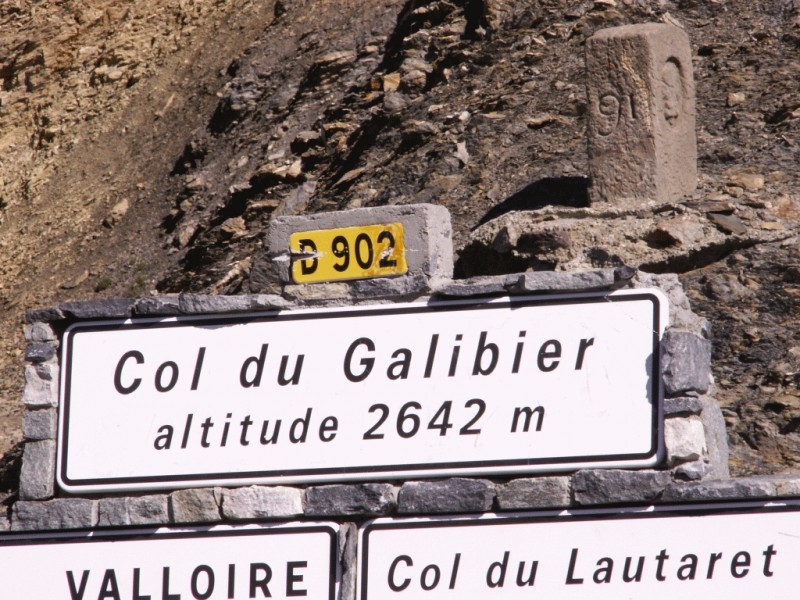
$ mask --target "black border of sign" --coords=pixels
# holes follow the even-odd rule
[[[615,295],[609,292],[582,293],[548,296],[510,296],[472,300],[437,300],[427,303],[363,307],[341,308],[327,312],[323,309],[299,310],[286,314],[279,311],[242,315],[166,317],[159,319],[92,321],[85,324],[78,322],[67,328],[62,353],[62,370],[64,397],[60,399],[60,411],[63,416],[58,447],[58,464],[60,479],[67,487],[66,491],[73,493],[82,488],[101,488],[110,490],[147,489],[148,483],[159,489],[174,483],[178,487],[193,485],[225,485],[226,481],[280,484],[288,478],[308,477],[305,483],[367,480],[370,476],[386,479],[402,477],[402,472],[431,472],[431,477],[441,476],[440,470],[452,470],[451,476],[468,475],[492,475],[491,468],[544,465],[554,467],[549,471],[557,471],[560,464],[566,468],[577,463],[584,464],[650,460],[657,458],[660,450],[661,385],[660,328],[660,298],[652,292],[633,292]],[[653,326],[652,337],[651,400],[652,407],[650,448],[645,452],[634,454],[575,456],[468,462],[384,465],[376,467],[339,467],[247,472],[234,472],[84,479],[74,480],[67,476],[69,449],[69,413],[70,409],[71,357],[74,336],[82,332],[112,331],[122,329],[166,329],[185,326],[213,326],[236,323],[265,322],[277,319],[285,321],[344,318],[445,311],[506,309],[521,306],[551,306],[634,301],[648,301],[652,303]],[[340,475],[334,481],[329,475]],[[497,475],[510,474],[505,470]]]
[[[0,535],[0,549],[8,547],[109,542],[116,542],[209,537],[216,538],[264,535],[282,535],[327,533],[329,537],[330,570],[328,600],[336,600],[336,587],[341,579],[338,556],[338,531],[335,525],[319,523],[287,526],[271,526],[258,524],[254,527],[242,526],[227,526],[217,529],[219,525],[204,527],[189,527],[185,529],[178,529],[173,526],[157,528],[116,528],[108,530],[92,530],[82,529],[65,531],[8,533]]]
[[[644,507],[622,507],[603,509],[567,509],[567,513],[545,510],[533,512],[509,513],[488,513],[463,516],[416,518],[370,521],[361,526],[358,547],[357,569],[359,578],[356,596],[357,600],[367,600],[368,570],[366,566],[369,554],[369,535],[374,531],[397,529],[435,529],[445,527],[475,527],[503,525],[570,522],[615,521],[662,518],[737,515],[747,515],[755,512],[764,513],[800,512],[800,499],[776,498],[771,502],[739,502],[675,505],[657,505],[645,513]]]

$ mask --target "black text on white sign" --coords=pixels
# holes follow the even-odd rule
[[[474,303],[452,302],[289,312],[255,317],[79,324],[67,331],[64,345],[59,453],[59,483],[70,492],[196,485],[324,481],[460,474],[516,473],[588,466],[647,466],[659,458],[659,340],[666,323],[666,299],[657,291],[642,290],[634,293],[506,299]]]
[[[781,506],[747,505],[715,505],[699,507],[660,507],[652,512],[576,511],[569,515],[534,513],[513,516],[417,520],[377,520],[362,529],[359,547],[359,600],[399,600],[564,598],[586,600],[704,598],[789,600],[796,597],[800,579],[800,503],[794,501]]]

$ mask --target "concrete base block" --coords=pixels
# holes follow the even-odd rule
[[[301,258],[292,255],[290,251],[290,239],[293,233],[393,223],[400,223],[403,228],[405,254],[407,273],[393,277],[425,278],[432,287],[452,277],[453,269],[452,231],[449,212],[442,206],[423,204],[356,209],[296,217],[278,217],[271,222],[269,234],[270,257],[275,262],[281,282],[293,284],[292,265]],[[331,248],[318,248],[316,252],[332,252]]]

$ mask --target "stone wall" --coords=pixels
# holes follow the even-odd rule
[[[438,267],[435,273],[424,269],[395,278],[302,286],[290,284],[284,276],[283,294],[229,297],[188,295],[123,300],[70,303],[28,313],[24,402],[26,409],[23,426],[25,441],[19,496],[2,528],[14,531],[43,531],[135,526],[207,524],[315,519],[333,520],[343,524],[342,554],[344,578],[343,598],[352,597],[356,531],[362,521],[377,516],[460,514],[609,505],[634,505],[730,499],[776,498],[800,494],[800,476],[729,479],[725,426],[714,396],[709,323],[693,314],[676,275],[649,275],[625,267],[576,273],[533,272],[462,280],[443,278]],[[465,477],[287,486],[215,487],[129,494],[69,496],[58,489],[55,478],[61,337],[66,327],[76,321],[184,315],[245,314],[257,311],[370,302],[425,301],[434,298],[484,298],[488,296],[597,291],[644,287],[660,289],[669,299],[670,323],[662,340],[663,411],[665,455],[659,467],[645,470],[597,469],[508,478]],[[448,240],[447,225],[435,235]],[[374,220],[387,218],[379,208]],[[416,215],[425,221],[425,207]]]
[[[675,275],[654,276],[622,269],[575,273],[534,273],[450,281],[413,298],[421,302],[432,297],[485,297],[489,295],[593,291],[626,287],[658,287],[670,300],[670,324],[663,339],[664,427],[665,459],[656,470],[591,469],[575,473],[497,480],[460,478],[430,481],[343,484],[300,487],[250,487],[235,489],[197,489],[124,498],[73,498],[58,491],[55,481],[59,363],[59,337],[66,325],[80,319],[117,319],[130,317],[244,313],[261,310],[325,304],[329,285],[315,287],[312,300],[269,296],[210,297],[190,295],[166,298],[62,304],[51,309],[29,312],[25,332],[27,344],[24,432],[26,441],[18,502],[13,507],[10,526],[12,530],[226,521],[249,519],[284,519],[304,516],[368,518],[376,515],[475,512],[696,499],[707,489],[713,498],[727,496],[731,489],[753,490],[742,497],[769,496],[786,493],[775,478],[733,482],[728,479],[726,439],[723,418],[714,400],[708,323],[694,315]],[[342,305],[344,289],[351,290],[361,284],[337,284],[331,304]],[[392,295],[388,288],[407,289],[401,278],[383,282],[388,291],[379,298],[386,302]],[[396,293],[396,297],[409,300],[409,294]]]

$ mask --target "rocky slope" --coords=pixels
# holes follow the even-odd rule
[[[717,393],[728,421],[733,473],[778,472],[800,464],[800,275],[799,240],[800,6],[794,0],[596,0],[592,1],[356,0],[65,2],[45,0],[0,5],[0,254],[0,344],[0,451],[18,442],[22,351],[20,324],[24,309],[70,300],[189,291],[230,294],[267,291],[275,285],[265,254],[266,226],[274,215],[426,201],[446,206],[454,218],[458,276],[626,263],[646,271],[679,273],[697,310],[712,322]],[[676,22],[686,29],[694,47],[700,181],[696,192],[672,207],[617,211],[588,206],[583,48],[585,39],[601,27],[652,21]],[[552,234],[526,237],[525,230],[547,231]]]
[[[170,192],[169,172],[192,129],[203,126],[218,100],[216,94],[228,79],[225,69],[273,20],[273,6],[251,1],[213,2],[117,2],[97,0],[89,2],[5,2],[0,5],[0,224],[0,446],[4,451],[20,439],[20,368],[24,347],[20,328],[25,309],[69,298],[88,298],[96,294],[145,295],[171,259],[162,251],[159,227]]]

